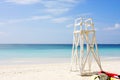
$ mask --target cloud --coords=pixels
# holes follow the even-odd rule
[[[44,16],[33,16],[28,20],[43,20],[52,18],[52,16],[46,15]]]
[[[7,0],[4,2],[9,2],[19,4],[32,4],[37,3],[41,0]]]
[[[59,8],[72,7],[77,3],[78,3],[82,0],[45,0],[47,1],[44,0],[42,2],[41,0],[41,5],[42,3],[44,7],[49,8]]]
[[[10,24],[17,23],[26,22],[31,21],[44,20],[48,20],[52,22],[53,23],[63,23],[71,19],[67,17],[63,17],[55,18],[49,15],[45,15],[43,16],[32,16],[27,18],[19,19],[10,19],[3,22],[0,22],[0,25]]]
[[[51,19],[52,17],[53,16],[45,15],[43,16],[33,16],[28,18],[18,19],[12,19],[2,22],[0,22],[0,25],[9,24],[22,22],[29,21],[42,20]]]
[[[45,9],[44,12],[49,13],[53,15],[58,15],[66,12],[69,11],[69,8],[58,8],[60,9],[54,8],[47,8],[49,9]]]
[[[74,24],[69,24],[65,26],[68,28],[73,27],[74,27]]]
[[[58,0],[56,1],[64,2],[75,3],[79,0]],[[84,0],[80,0],[78,1],[82,1]]]
[[[5,2],[13,3],[18,4],[25,5],[39,3],[39,5],[43,6],[43,8],[39,10],[43,11],[42,12],[51,14],[55,15],[59,15],[67,12],[75,6],[76,6],[76,4],[84,2],[86,0],[5,0]]]
[[[8,33],[0,31],[0,36],[6,35]]]
[[[0,22],[0,25],[4,24],[4,22]]]
[[[54,14],[55,15],[59,15],[67,12],[72,8],[78,3],[83,0],[51,0],[49,1],[43,1],[41,2],[45,8],[44,11],[46,13]]]
[[[62,17],[58,18],[52,19],[52,22],[55,23],[62,23],[67,21],[71,19],[70,18]]]
[[[116,23],[113,27],[109,27],[102,29],[105,30],[115,30],[120,29],[120,24],[118,23]]]

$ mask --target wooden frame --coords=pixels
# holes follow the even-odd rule
[[[72,72],[73,70],[77,71],[75,70],[80,70],[80,74],[83,75],[90,75],[94,72],[91,70],[92,60],[93,58],[97,63],[97,64],[101,71],[102,69],[100,59],[98,52],[98,48],[97,45],[95,32],[94,25],[92,19],[92,18],[85,19],[83,18],[79,18],[75,20],[74,28],[73,37],[73,42],[72,53],[71,64],[71,68]],[[86,45],[86,53],[85,50],[85,43]],[[84,68],[87,67],[87,70]],[[76,28],[79,27],[79,29]],[[87,64],[89,65],[86,65]]]

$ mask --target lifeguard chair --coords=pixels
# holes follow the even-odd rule
[[[71,61],[71,70],[73,71],[80,70],[81,77],[82,76],[92,75],[93,71],[91,70],[92,60],[94,59],[97,63],[97,64],[101,71],[102,69],[100,59],[98,52],[98,49],[96,40],[96,36],[94,26],[94,22],[93,24],[92,18],[84,19],[86,18],[77,18],[75,21],[74,27],[73,38],[72,56]]]

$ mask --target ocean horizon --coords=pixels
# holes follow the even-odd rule
[[[70,58],[72,53],[72,44],[0,44],[0,59],[4,59],[17,58]],[[105,56],[110,57],[120,57],[120,44],[98,44],[98,47],[99,55],[105,57]]]

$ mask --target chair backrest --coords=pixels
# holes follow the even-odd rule
[[[75,20],[74,27],[74,31],[87,30],[94,30],[94,25],[92,19],[93,18],[90,18],[86,19],[81,17],[76,19]]]

